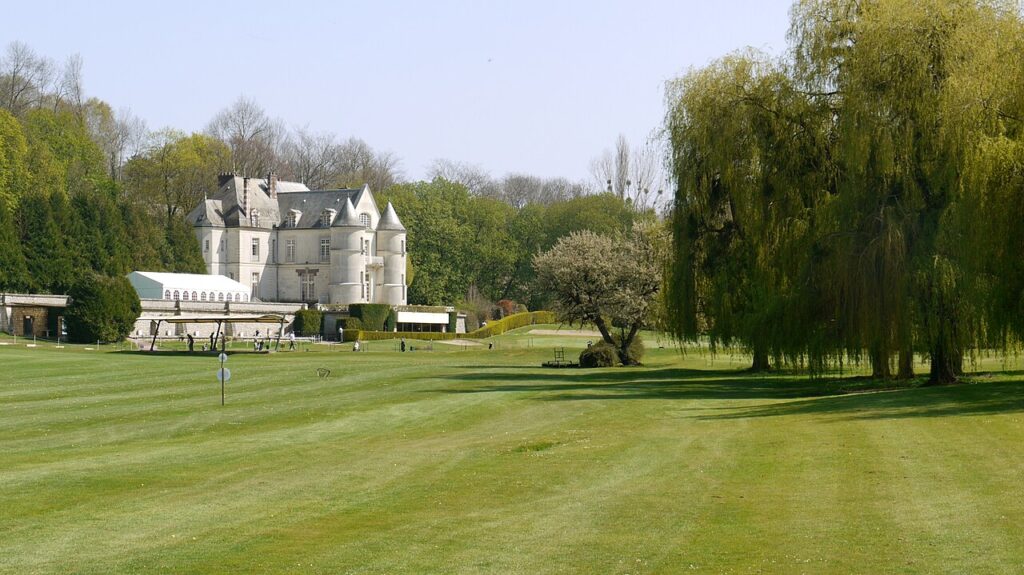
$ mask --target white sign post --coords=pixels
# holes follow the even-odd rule
[[[221,384],[221,392],[222,407],[225,403],[225,385],[226,381],[230,380],[231,375],[230,370],[225,368],[224,365],[227,360],[227,355],[223,352],[218,355],[220,362],[220,368],[217,373],[217,378]]]

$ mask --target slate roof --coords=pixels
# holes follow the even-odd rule
[[[193,226],[236,227],[252,227],[251,212],[258,210],[258,227],[267,229],[283,225],[286,221],[290,210],[297,210],[301,214],[294,228],[300,229],[323,228],[321,217],[324,210],[332,209],[339,213],[343,212],[346,204],[353,206],[358,203],[364,192],[368,192],[368,187],[355,189],[311,190],[300,182],[277,181],[277,200],[270,199],[267,179],[235,177],[228,179],[212,199],[207,199],[188,214],[187,219]],[[358,227],[362,227],[352,206],[350,213]],[[245,207],[246,188],[248,188],[248,214]],[[337,215],[335,223],[341,219]]]
[[[391,202],[388,202],[384,212],[379,221],[376,230],[406,231],[406,229],[400,220]]]

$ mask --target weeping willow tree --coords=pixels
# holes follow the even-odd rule
[[[1004,341],[1021,331],[993,315],[1021,304],[1019,288],[1000,287],[1017,278],[1000,276],[1015,240],[995,240],[992,232],[999,219],[985,216],[1000,208],[1021,210],[998,186],[1021,175],[1005,166],[1018,156],[1020,81],[1020,55],[1021,17],[1017,3],[979,0],[799,0],[792,9],[791,49],[784,60],[772,64],[754,52],[732,55],[687,75],[673,86],[668,117],[677,187],[673,220],[675,250],[669,307],[676,334],[691,339],[706,334],[716,342],[739,342],[752,349],[758,367],[769,354],[821,366],[843,358],[868,359],[876,377],[901,376],[912,377],[915,351],[930,357],[932,382],[949,382],[961,375],[965,353],[991,342],[992,325],[1001,327]],[[993,262],[981,270],[976,260],[983,252]]]
[[[760,53],[749,51],[733,54],[688,75],[675,84],[672,96],[675,104],[668,120],[677,182],[673,232],[676,250],[669,290],[671,324],[678,337],[691,340],[706,334],[712,346],[742,344],[753,353],[753,369],[768,369],[770,357],[781,359],[805,349],[809,337],[791,319],[795,301],[808,297],[808,282],[799,281],[807,266],[803,258],[813,236],[815,208],[830,170],[820,164],[824,142],[820,111],[809,98],[795,90],[784,68]]]

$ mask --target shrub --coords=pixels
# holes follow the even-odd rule
[[[323,313],[313,308],[296,311],[294,323],[294,332],[303,337],[307,337],[319,335],[321,331]]]
[[[363,330],[365,327],[362,321],[359,318],[351,317],[339,319],[339,325],[347,332],[350,330],[354,332],[355,331]],[[346,337],[347,340],[347,334]]]
[[[388,332],[392,332],[396,331],[397,325],[397,311],[390,309],[386,320],[384,326],[384,330]]]
[[[466,328],[467,332],[472,332],[480,328],[480,322],[476,312],[467,309],[466,314]]]
[[[456,333],[457,329],[457,324],[458,312],[453,311],[449,312],[447,332],[451,333]]]
[[[619,358],[616,348],[607,342],[601,341],[587,348],[580,353],[579,360],[580,367],[588,368],[605,367],[611,367],[619,364]]]
[[[90,273],[81,278],[69,291],[70,302],[65,315],[69,338],[73,341],[84,343],[100,341],[105,342],[113,342],[123,340],[131,331],[135,322],[141,314],[141,304],[135,290],[125,277],[110,277]]]
[[[373,331],[383,331],[387,320],[391,310],[391,306],[387,304],[374,304],[365,303],[361,304],[351,304],[349,307],[349,312],[352,317],[360,319],[365,329]]]

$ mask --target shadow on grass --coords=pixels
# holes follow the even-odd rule
[[[1024,382],[1019,381],[1024,372],[1002,372],[999,377],[1013,378],[1008,381],[984,381],[986,376],[973,376],[978,383],[941,387],[921,387],[922,379],[906,382],[877,381],[862,377],[816,379],[792,372],[749,373],[737,370],[704,370],[671,368],[648,370],[562,370],[550,373],[461,373],[449,376],[449,380],[473,385],[432,391],[456,394],[491,393],[522,393],[532,399],[546,401],[629,400],[684,400],[688,401],[773,400],[766,403],[730,405],[686,405],[688,409],[705,412],[693,416],[705,420],[827,414],[853,419],[870,419],[992,414],[1024,410]]]

